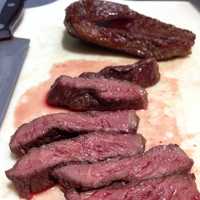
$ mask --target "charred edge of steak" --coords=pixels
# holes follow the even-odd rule
[[[147,108],[147,92],[140,86],[123,81],[98,78],[93,79],[77,78],[73,78],[63,75],[58,77],[52,86],[47,96],[47,101],[49,105],[61,107],[76,111],[80,111],[97,110],[102,111],[111,110],[109,111],[120,110],[133,109],[138,110]]]
[[[190,171],[193,164],[193,161],[186,155],[184,151],[180,149],[177,145],[169,144],[171,145],[162,145],[156,146],[152,148],[146,152],[142,154],[126,158],[112,159],[108,161],[105,161],[92,164],[81,164],[69,165],[58,168],[53,171],[53,175],[58,182],[64,187],[69,185],[74,188],[79,189],[82,191],[101,187],[109,185],[114,182],[118,181],[131,182],[140,182],[146,179],[156,178],[170,175],[177,174],[186,173]]]
[[[149,17],[140,14],[128,8],[127,6],[107,1],[95,0],[85,0],[72,3],[66,10],[65,25],[67,30],[71,35],[88,42],[112,49],[127,53],[141,58],[148,57],[154,57],[158,60],[165,60],[177,57],[182,57],[187,55],[191,52],[191,48],[194,44],[195,36],[191,31],[185,30]]]
[[[148,87],[155,85],[160,79],[159,67],[158,64],[154,58],[148,58],[150,59],[146,59],[136,62],[135,64],[131,64],[122,66],[108,66],[96,73],[94,72],[86,72],[82,73],[79,77],[88,78],[96,78],[101,77],[99,78],[116,79],[123,80],[135,83],[145,88]]]
[[[197,189],[196,183],[195,182],[195,178],[193,174],[186,174],[184,175],[177,175],[142,181],[144,182],[127,184],[128,185],[118,184],[113,186],[107,187],[97,190],[90,191],[88,192],[80,193],[79,199],[84,200],[95,200],[99,199],[108,200],[114,200],[112,199],[119,200],[142,200],[159,199],[172,200],[170,199],[185,200],[200,200],[200,195]],[[68,198],[68,189],[65,193],[66,198]],[[73,199],[68,199],[71,200]]]
[[[110,133],[99,132],[97,133],[92,133],[80,136],[76,138],[64,140],[45,145],[39,148],[34,148],[25,155],[19,159],[15,165],[10,169],[6,171],[6,176],[12,181],[16,188],[20,196],[25,198],[30,197],[32,193],[40,192],[54,184],[54,180],[52,178],[51,173],[55,167],[59,167],[63,165],[69,164],[73,162],[86,162],[91,163],[108,159],[116,157],[123,157],[130,156],[136,154],[143,153],[145,146],[145,139],[141,135],[135,134],[119,134],[114,132]]]
[[[121,133],[136,133],[138,127],[139,119],[134,110],[130,111],[106,112],[96,112],[76,113],[72,112],[51,114],[40,117],[33,120],[28,123],[24,124],[17,129],[15,133],[12,137],[10,143],[10,148],[12,152],[19,156],[23,155],[28,152],[28,150],[34,147],[38,147],[58,140],[76,137],[79,135],[96,131],[103,131],[108,132],[113,131]]]

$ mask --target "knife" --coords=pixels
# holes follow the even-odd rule
[[[25,8],[29,8],[43,6],[48,4],[53,3],[58,0],[24,0],[26,1],[25,4]]]
[[[25,59],[26,55],[28,51],[30,40],[21,38],[15,38],[12,34],[17,23],[18,23],[22,13],[24,4],[24,0],[7,0],[2,9],[0,15],[0,127],[3,120],[6,112],[13,92],[19,75]]]

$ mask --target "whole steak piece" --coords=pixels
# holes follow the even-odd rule
[[[20,158],[14,166],[9,170],[5,172],[7,176],[14,184],[20,196],[25,198],[29,198],[32,193],[40,192],[54,185],[55,184],[54,179],[51,178],[51,173],[54,168],[61,166],[68,163],[75,162],[95,162],[100,161],[111,158],[118,157],[124,157],[142,153],[144,152],[145,144],[145,139],[140,135],[134,134],[130,134],[106,133],[100,132],[98,133],[92,133],[80,136],[76,138],[59,141],[45,145],[39,148],[34,148],[27,153],[27,154]]]
[[[49,105],[63,107],[71,110],[78,111],[83,111],[94,110],[105,111],[109,110],[113,111],[116,110],[120,110],[135,109],[133,110],[146,109],[147,107],[147,92],[141,87],[132,83],[126,81],[112,80],[101,78],[96,78],[90,79],[77,77],[73,78],[63,75],[56,79],[56,80],[49,90],[47,97],[47,101]]]
[[[130,111],[104,112],[97,112],[97,111],[82,113],[71,112],[51,114],[40,117],[28,123],[24,124],[17,129],[15,133],[12,137],[10,143],[10,148],[12,152],[19,156],[20,156],[28,152],[28,150],[34,147],[38,147],[42,145],[47,144],[51,142],[67,138],[72,138],[82,134],[84,134],[95,131],[102,131],[106,132],[113,131],[121,133],[136,133],[138,127],[139,119],[134,110],[128,110]]]
[[[155,85],[160,79],[159,67],[158,64],[154,58],[147,58],[149,59],[144,59],[133,64],[126,65],[120,66],[109,66],[96,73],[94,72],[86,72],[82,73],[79,77],[88,78],[96,78],[101,77],[109,79],[116,79],[128,81],[136,84],[146,88]]]
[[[98,188],[109,185],[114,182],[120,181],[131,182],[140,182],[146,179],[157,178],[174,174],[179,174],[190,171],[193,164],[193,161],[176,145],[171,144],[169,145],[162,145],[154,147],[148,151],[143,154],[138,155],[130,157],[118,159],[112,159],[108,161],[104,161],[96,163],[90,164],[79,164],[69,165],[58,168],[54,170],[53,175],[64,188],[72,187],[82,191],[92,189]]]
[[[167,60],[176,57],[180,57],[188,55],[190,52],[195,40],[195,35],[190,31],[178,28],[172,25],[164,23],[160,21],[143,15],[131,10],[128,6],[108,1],[94,0],[82,0],[72,3],[66,10],[65,24],[68,32],[73,36],[90,43],[127,53],[141,58],[148,57],[154,57],[158,60]]]
[[[152,179],[144,181],[138,184],[131,184],[123,186],[119,186],[107,187],[99,190],[86,192],[81,194],[79,199],[82,200],[200,200],[200,195],[197,189],[196,183],[195,182],[195,178],[193,174],[186,174],[184,175],[177,175],[159,178],[157,179]],[[64,195],[67,197],[67,193]],[[68,199],[71,200],[73,199]]]

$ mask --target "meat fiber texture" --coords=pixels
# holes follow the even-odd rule
[[[171,145],[162,145],[154,147],[148,151],[143,154],[138,155],[130,157],[119,159],[113,159],[108,161],[100,162],[92,164],[78,164],[70,165],[55,169],[53,175],[64,188],[74,187],[80,191],[98,188],[109,185],[116,181],[135,182],[140,182],[146,179],[157,178],[169,175],[176,174],[186,173],[190,171],[193,164],[193,161],[176,145],[169,144]]]
[[[190,174],[183,175],[177,175],[165,177],[154,179],[146,180],[140,183],[136,184],[131,184],[123,186],[118,185],[104,188],[99,190],[82,193],[80,195],[76,200],[200,200],[200,195],[198,191],[195,183],[195,179],[194,175]],[[68,200],[75,200],[66,192],[64,196],[69,197]]]
[[[66,10],[66,15],[64,23],[69,34],[84,41],[112,49],[130,54],[134,56],[143,58],[150,57],[154,57],[158,60],[167,60],[176,57],[180,57],[188,55],[191,51],[191,47],[194,45],[195,35],[190,31],[179,28],[169,24],[164,23],[156,19],[151,18],[138,13],[128,8],[128,6],[108,1],[94,0],[82,0],[72,3]]]
[[[129,111],[105,112],[94,112],[78,113],[72,112],[52,114],[43,116],[36,119],[28,123],[24,124],[17,129],[15,133],[12,137],[10,143],[10,148],[12,152],[20,156],[28,152],[29,149],[33,147],[38,147],[45,144],[58,140],[70,138],[83,134],[95,131],[113,131],[121,133],[136,133],[138,127],[139,119],[134,110]]]
[[[136,109],[134,110],[143,109],[147,109],[147,92],[141,87],[137,85],[128,82],[115,80],[111,80],[100,78],[86,79],[88,78],[73,78],[63,75],[56,79],[56,80],[49,90],[47,97],[47,101],[49,105],[63,107],[71,110],[78,111],[98,110],[101,111],[111,110]]]
[[[10,170],[6,171],[7,176],[14,184],[20,196],[25,198],[29,198],[32,193],[40,192],[54,185],[54,181],[51,177],[51,173],[54,168],[61,166],[68,163],[75,162],[95,162],[104,160],[109,158],[130,156],[144,152],[145,142],[144,138],[140,135],[134,134],[130,134],[106,133],[101,132],[97,133],[92,133],[80,136],[76,138],[59,141],[43,146],[39,148],[34,148],[21,158],[17,162]]]
[[[144,59],[133,64],[118,66],[108,66],[96,73],[94,72],[86,72],[82,73],[79,77],[88,78],[96,78],[101,77],[109,79],[116,79],[124,81],[128,81],[136,84],[141,86],[145,88],[148,87],[155,85],[160,79],[159,67],[158,64],[154,58],[147,58],[149,59]]]

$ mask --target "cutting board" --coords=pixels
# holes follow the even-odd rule
[[[19,37],[31,38],[30,49],[5,119],[2,127],[0,131],[0,146],[1,150],[0,159],[0,172],[1,176],[0,183],[0,199],[9,200],[20,199],[14,189],[12,185],[5,176],[4,171],[12,166],[16,160],[11,154],[8,146],[10,137],[14,132],[17,126],[43,114],[55,112],[59,112],[60,110],[47,107],[44,101],[46,92],[57,76],[61,74],[66,74],[72,76],[76,76],[85,71],[97,71],[107,65],[116,64],[125,64],[137,62],[134,58],[100,48],[89,46],[67,35],[63,23],[65,13],[64,10],[72,1],[60,0],[48,5],[35,8],[27,9],[23,20],[15,35]],[[200,188],[200,124],[199,120],[200,106],[200,63],[199,59],[200,55],[200,15],[196,9],[188,2],[146,2],[116,1],[127,4],[133,9],[142,13],[193,31],[197,36],[196,42],[192,54],[187,57],[166,62],[160,62],[161,81],[155,86],[148,89],[149,97],[149,106],[147,111],[139,111],[140,121],[139,132],[143,134],[147,139],[147,149],[153,146],[160,144],[177,143],[194,159],[195,163],[192,171],[196,174],[198,187]],[[58,188],[54,187],[49,190],[37,195],[33,196],[33,200],[63,200],[64,196]]]

